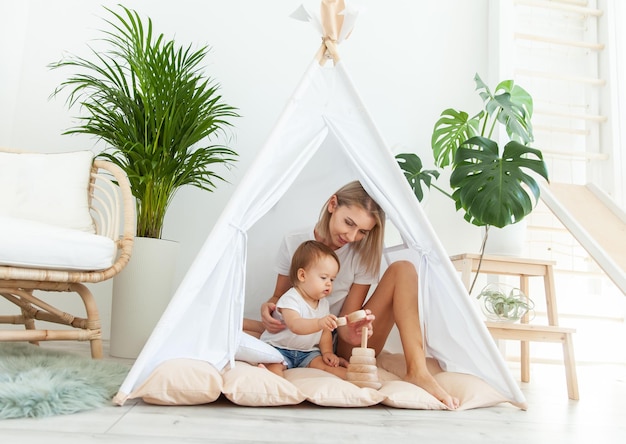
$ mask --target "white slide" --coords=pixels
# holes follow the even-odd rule
[[[542,184],[541,198],[547,206],[598,264],[622,292],[626,295],[626,214],[605,194],[593,184],[582,185],[553,183],[549,185]]]

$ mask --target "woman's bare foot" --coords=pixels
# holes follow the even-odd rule
[[[404,378],[404,380],[420,387],[445,404],[450,410],[456,410],[459,406],[459,402],[458,398],[453,397],[444,390],[429,372],[426,374],[421,374],[413,375],[407,374]]]

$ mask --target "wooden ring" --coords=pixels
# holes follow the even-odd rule
[[[374,358],[375,356],[375,350],[371,348],[354,347],[352,351],[352,356],[365,356]]]
[[[361,320],[366,318],[367,314],[365,310],[358,310],[351,313],[346,316],[348,322],[351,323]]]

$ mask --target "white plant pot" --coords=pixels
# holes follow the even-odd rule
[[[179,244],[168,240],[138,237],[135,241],[131,259],[125,268],[113,280],[110,350],[112,356],[123,358],[136,358],[142,349],[173,295],[173,280],[175,275]]]
[[[485,254],[504,256],[514,256],[518,257],[523,256],[526,238],[527,222],[523,220],[517,223],[500,228],[491,226],[489,229],[487,242],[485,246]],[[483,226],[481,231],[484,238],[485,230]]]

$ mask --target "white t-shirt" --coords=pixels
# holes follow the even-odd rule
[[[277,333],[270,333],[266,330],[261,336],[261,340],[273,346],[293,350],[308,351],[319,350],[319,346],[322,330],[308,335],[299,335],[292,332],[287,328]],[[310,319],[323,317],[329,315],[329,306],[327,298],[320,299],[316,309],[312,308],[302,297],[298,291],[293,287],[281,296],[277,303],[277,307],[281,309],[285,308],[294,310],[303,318]],[[283,317],[275,310],[272,316],[282,321]]]
[[[378,276],[368,272],[366,266],[361,261],[360,255],[352,249],[349,243],[334,251],[340,260],[340,270],[336,278],[333,283],[333,290],[331,294],[324,299],[328,300],[330,307],[330,313],[338,316],[343,305],[344,300],[347,296],[352,284],[375,285],[378,281]],[[310,240],[315,240],[313,228],[307,230],[293,233],[286,235],[283,240],[279,249],[276,262],[275,271],[282,275],[289,276],[289,270],[292,256],[299,245],[305,241]]]

